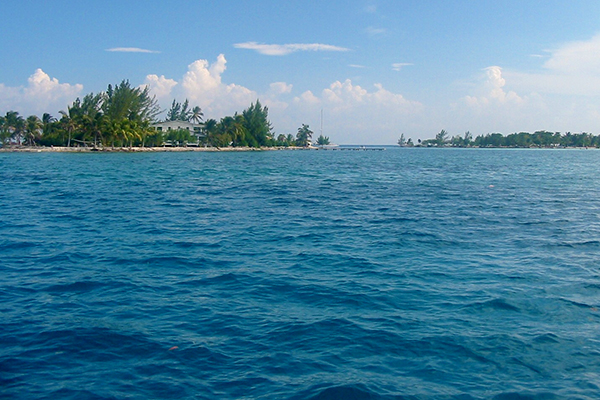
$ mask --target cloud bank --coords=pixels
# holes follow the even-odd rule
[[[337,143],[394,144],[401,133],[414,140],[433,137],[441,129],[447,129],[453,135],[462,135],[467,129],[475,135],[497,132],[507,134],[520,131],[546,130],[600,133],[600,34],[586,41],[567,43],[548,53],[547,57],[541,58],[538,70],[525,72],[496,65],[478,70],[468,83],[451,92],[439,86],[439,91],[424,100],[397,93],[381,84],[364,83],[364,77],[335,80],[324,87],[308,87],[283,81],[273,82],[258,90],[236,83],[226,82],[227,60],[222,53],[212,62],[200,59],[189,64],[185,73],[178,77],[169,77],[158,73],[146,75],[144,82],[158,98],[163,109],[167,109],[174,98],[181,102],[187,98],[191,104],[202,107],[206,118],[218,119],[243,110],[258,99],[269,108],[269,115],[277,133],[295,133],[301,124],[309,124],[316,132],[319,128],[321,109],[324,114],[324,133]],[[41,69],[37,69],[28,79],[25,85],[16,87],[0,84],[0,114],[13,109],[24,115],[51,113],[55,115],[83,93],[82,84],[63,83],[51,77]],[[409,63],[395,63],[392,68],[402,69]]]
[[[541,70],[534,72],[526,72],[507,70],[506,75],[515,85],[520,87],[524,90],[544,93],[566,95],[597,96],[600,91],[600,33],[587,41],[579,41],[567,43],[549,52],[550,56],[544,63]]]
[[[364,133],[369,132],[373,134],[370,140],[378,143],[395,142],[398,131],[406,126],[424,111],[421,103],[409,100],[399,94],[393,93],[379,84],[367,89],[355,84],[349,79],[334,82],[317,94],[307,91],[297,94],[293,93],[294,85],[284,82],[273,82],[261,93],[237,84],[224,82],[223,77],[226,71],[227,60],[222,53],[212,64],[207,60],[197,60],[190,64],[186,73],[177,80],[153,74],[147,76],[144,84],[149,86],[160,101],[163,108],[168,108],[173,98],[182,101],[187,98],[191,104],[202,107],[206,118],[219,119],[226,115],[241,111],[258,99],[269,108],[269,115],[277,133],[295,133],[301,124],[306,123],[315,128],[319,126],[320,110],[323,109],[326,116],[328,130],[324,133],[341,143],[365,143]]]

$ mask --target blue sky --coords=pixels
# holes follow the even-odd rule
[[[402,132],[413,140],[431,138],[443,128],[453,135],[524,131],[544,130],[600,133],[600,2],[594,1],[374,1],[168,1],[26,1],[4,2],[0,16],[0,113],[15,109],[24,115],[50,113],[55,115],[76,98],[128,78],[133,85],[149,85],[165,109],[174,98],[202,106],[206,117],[218,119],[244,109],[257,99],[268,106],[276,133],[294,133],[302,123],[308,123],[318,134],[320,110],[324,110],[324,133],[337,143],[394,144]]]

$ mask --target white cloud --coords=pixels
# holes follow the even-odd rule
[[[276,82],[270,84],[270,93],[277,95],[286,93],[290,93],[292,91],[293,85],[285,83],[286,82]]]
[[[337,46],[316,43],[310,44],[260,44],[256,42],[247,42],[243,43],[234,44],[235,48],[254,50],[262,54],[267,55],[278,56],[287,55],[299,51],[327,51],[342,52],[349,51],[349,49]]]
[[[565,45],[552,52],[552,56],[544,65],[545,68],[556,73],[592,73],[597,76],[600,65],[600,35],[597,35],[590,39],[591,40],[572,42]]]
[[[269,108],[269,116],[277,133],[295,133],[300,124],[308,123],[313,127],[317,126],[321,108],[325,110],[327,121],[327,135],[340,143],[395,143],[399,131],[414,123],[423,110],[423,106],[419,102],[409,101],[399,94],[393,93],[376,84],[371,91],[354,84],[350,80],[336,81],[316,95],[308,90],[298,95],[293,94],[294,85],[284,82],[272,82],[264,93],[258,93],[243,86],[222,81],[227,62],[224,55],[220,55],[212,65],[206,60],[198,60],[190,64],[187,71],[181,79],[177,81],[156,75],[149,75],[145,82],[153,88],[160,88],[163,98],[162,105],[167,109],[173,97],[181,101],[186,98],[194,105],[198,105],[203,108],[205,117],[217,119],[241,111],[258,99]],[[365,133],[372,135],[365,138]]]
[[[556,49],[549,51],[549,57],[544,63],[541,70],[536,72],[525,72],[506,70],[505,75],[510,78],[514,85],[526,91],[564,95],[575,95],[596,96],[600,91],[600,34],[588,40],[567,43]]]
[[[294,101],[296,104],[301,103],[307,104],[312,106],[321,104],[321,100],[317,97],[309,90],[304,92],[298,97],[295,98]]]
[[[316,127],[319,123],[320,108],[324,110],[325,116],[325,124],[324,133],[333,140],[342,143],[395,143],[400,132],[411,129],[422,115],[424,107],[421,103],[409,100],[399,94],[393,93],[379,84],[374,85],[372,91],[354,84],[348,79],[344,81],[336,81],[322,91],[320,96],[315,96],[311,91],[307,91],[293,99],[294,109],[287,113],[294,113],[296,125],[300,122]]]
[[[161,52],[157,51],[145,49],[133,47],[116,47],[118,48],[114,48],[106,49],[106,51],[111,52],[119,52],[138,53],[159,53]]]
[[[392,64],[392,69],[396,71],[401,71],[402,68],[406,66],[411,66],[414,64],[410,63],[396,63]]]
[[[530,55],[542,61],[539,70],[527,72],[493,66],[485,69],[469,94],[447,111],[445,120],[469,130],[484,133],[495,131],[507,134],[517,131],[533,131],[543,129],[555,131],[575,131],[600,132],[600,126],[600,50],[600,34],[587,40],[566,43],[553,50],[547,51],[547,55]]]
[[[147,75],[145,83],[150,89],[154,95],[156,95],[158,99],[162,99],[170,96],[172,89],[178,84],[176,80],[165,78],[164,74],[160,76],[152,74],[153,75]]]
[[[188,66],[188,70],[179,81],[154,74],[147,75],[144,84],[149,86],[158,99],[164,109],[168,108],[173,98],[180,100],[188,99],[193,106],[199,105],[203,110],[206,118],[213,118],[218,119],[223,116],[238,112],[246,108],[259,97],[257,93],[240,85],[223,83],[222,76],[226,69],[227,60],[222,53],[214,63],[210,64],[207,60],[196,60]]]
[[[55,113],[63,109],[77,97],[82,91],[84,87],[80,84],[73,85],[66,83],[60,83],[56,78],[52,78],[41,69],[37,69],[28,79],[28,86],[14,87],[10,87],[0,84],[0,108],[6,110],[13,110],[17,111],[23,115],[29,115],[33,114],[40,115],[45,112]]]
[[[543,97],[536,93],[519,94],[515,91],[507,89],[507,79],[504,75],[504,70],[498,66],[491,66],[484,69],[476,82],[471,94],[464,97],[457,103],[453,105],[446,111],[443,120],[446,128],[454,134],[460,134],[465,131],[469,130],[475,135],[496,132],[507,134],[520,131],[533,131],[541,129],[554,129],[556,119]]]
[[[350,64],[349,67],[359,69],[363,69],[367,67],[363,65],[354,64]]]
[[[246,108],[251,102],[256,100],[257,96],[255,92],[242,86],[234,84],[226,84],[222,83],[221,75],[226,71],[226,61],[225,56],[221,53],[218,57],[216,62],[211,65],[205,60],[198,60],[188,66],[188,70],[182,79],[181,86],[184,96],[190,100],[193,104],[197,104],[210,113],[224,113],[238,111],[242,108]]]
[[[466,96],[465,100],[469,105],[474,106],[502,105],[509,103],[522,104],[525,100],[522,98],[513,91],[507,92],[503,89],[506,84],[506,80],[502,77],[502,68],[498,66],[492,66],[485,69],[485,79],[480,86],[480,91],[483,92],[481,96]]]

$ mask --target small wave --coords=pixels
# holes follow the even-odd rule
[[[64,387],[53,392],[48,396],[43,399],[59,399],[68,400],[72,399],[75,400],[79,399],[96,400],[116,400],[118,397],[110,396],[103,396],[88,390],[81,389],[77,389],[65,388]]]
[[[385,399],[382,396],[370,390],[362,384],[350,385],[342,385],[336,386],[332,385],[320,384],[321,385],[316,385],[309,389],[301,392],[288,399],[291,400],[381,400]],[[406,397],[393,397],[398,400],[409,399]]]
[[[371,400],[382,399],[381,396],[367,390],[368,389],[351,386],[342,386],[338,387],[333,387],[323,390],[319,393],[308,400]]]
[[[467,306],[467,307],[477,309],[489,309],[509,311],[519,312],[522,310],[516,306],[509,303],[503,299],[493,299],[488,301],[482,302],[478,302]]]
[[[552,393],[545,392],[533,394],[513,392],[509,392],[505,393],[501,393],[493,397],[493,400],[553,400],[564,399]]]
[[[567,242],[557,243],[556,246],[560,247],[577,248],[598,247],[600,246],[600,241],[598,240],[589,240],[587,241],[571,242]]]
[[[552,333],[545,333],[537,336],[532,340],[535,341],[533,342],[546,344],[547,343],[556,343],[556,344],[560,343],[560,338],[556,335]]]
[[[577,301],[565,298],[560,298],[559,300],[565,303],[578,307],[578,308],[591,309],[595,308],[593,305]]]
[[[101,282],[93,281],[80,281],[67,284],[58,285],[54,285],[50,286],[43,290],[47,292],[61,293],[72,292],[87,292],[103,286],[105,285]]]

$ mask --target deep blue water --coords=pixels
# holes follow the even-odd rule
[[[500,399],[598,399],[600,393],[600,150],[472,150],[391,148],[385,151],[297,151],[230,153],[82,154],[0,154],[0,397],[58,399]]]

